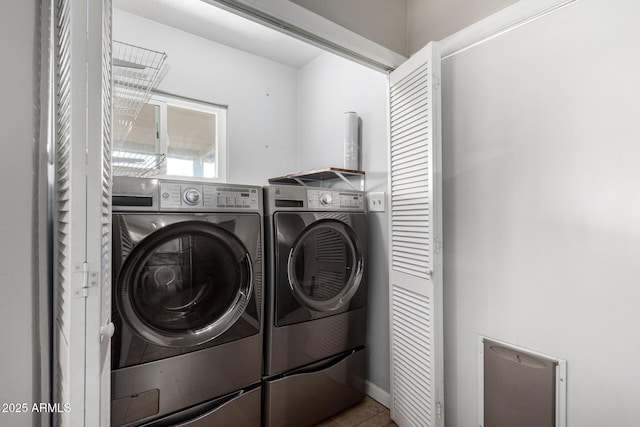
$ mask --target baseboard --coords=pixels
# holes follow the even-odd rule
[[[374,384],[366,380],[365,387],[365,393],[375,400],[390,409],[391,403],[391,398],[390,393],[386,391]]]

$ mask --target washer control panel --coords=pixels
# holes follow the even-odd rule
[[[307,189],[307,197],[308,207],[311,209],[348,209],[356,209],[360,210],[364,209],[364,198],[363,193],[359,192],[339,191],[327,189]]]
[[[161,182],[159,187],[160,203],[160,209],[196,210],[199,209],[205,210],[214,208],[219,209],[241,209],[254,210],[259,209],[259,189],[255,188],[246,188],[217,185],[187,183],[167,182]]]

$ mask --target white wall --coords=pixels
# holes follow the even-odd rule
[[[640,352],[640,261],[639,133],[640,59],[638,52],[640,4],[634,0],[611,1],[583,0],[443,61],[444,287],[446,421],[449,427],[476,425],[476,344],[478,333],[568,360],[568,425],[573,427],[636,426],[640,417],[640,367],[636,357]]]
[[[167,53],[168,71],[157,89],[175,95],[228,106],[228,135],[229,145],[228,182],[265,185],[269,177],[279,176],[292,171],[296,157],[296,91],[296,69],[253,55],[245,53],[117,9],[114,14],[113,38],[117,40]]]
[[[356,111],[362,121],[362,169],[366,171],[366,191],[387,191],[388,181],[388,149],[387,76],[326,52],[300,69],[298,81],[299,101],[298,117],[299,129],[298,171],[334,166],[343,168],[343,112]],[[376,391],[389,392],[388,276],[388,215],[384,213],[369,213],[369,301],[367,342],[369,350],[368,360],[369,366],[368,379]]]
[[[10,0],[2,3],[0,17],[0,55],[3,59],[3,65],[0,69],[0,79],[3,83],[2,93],[4,102],[0,103],[0,121],[3,154],[0,158],[0,177],[5,193],[5,198],[0,211],[0,285],[2,292],[0,299],[0,377],[0,403],[27,403],[30,407],[26,414],[0,413],[0,425],[31,426],[35,419],[30,410],[33,402],[39,402],[39,355],[36,309],[36,274],[37,246],[34,242],[35,233],[36,205],[34,158],[38,104],[37,94],[39,79],[39,40],[36,35],[39,24],[39,1]]]

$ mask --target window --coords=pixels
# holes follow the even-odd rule
[[[119,175],[148,176],[165,176],[206,178],[225,181],[227,176],[226,165],[226,108],[175,97],[153,95],[148,103],[144,105],[124,139],[115,142],[113,157],[114,174]]]

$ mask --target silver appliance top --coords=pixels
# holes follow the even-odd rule
[[[264,187],[265,207],[265,214],[268,215],[278,211],[338,211],[365,212],[365,205],[364,192],[353,190],[342,190],[331,188],[325,188],[298,186],[274,185]]]
[[[188,181],[148,178],[141,178],[116,176],[113,180],[112,212],[133,211],[156,212],[170,212],[174,211],[185,212],[224,212],[231,211],[235,212],[262,213],[262,187],[222,183],[210,183],[199,181]]]

